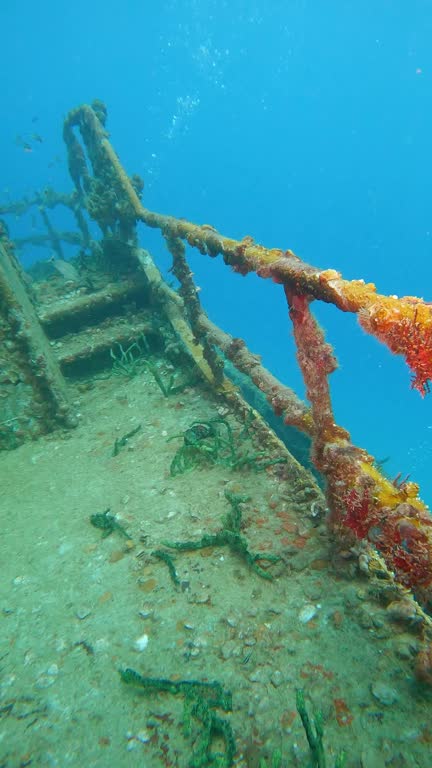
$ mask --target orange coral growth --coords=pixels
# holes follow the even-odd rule
[[[383,556],[387,565],[394,573],[399,582],[416,591],[430,587],[432,580],[432,517],[420,514],[414,507],[407,503],[402,503],[393,509],[385,508],[380,509],[372,498],[366,494],[360,495],[354,488],[346,495],[346,516],[343,522],[360,538],[367,538]]]
[[[350,442],[350,434],[335,424],[328,385],[328,376],[335,369],[336,363],[330,346],[325,342],[323,333],[310,311],[311,298],[297,293],[285,287],[297,348],[297,355],[311,404],[314,423],[312,458],[316,466],[325,475],[327,482],[327,498],[331,512],[329,521],[333,529],[341,535],[350,531],[359,539],[367,539],[382,555],[387,565],[399,582],[412,589],[420,599],[428,601],[432,585],[432,516],[418,496],[418,485],[406,481],[393,483],[382,475],[373,464],[373,458]],[[425,351],[418,340],[428,323],[428,308],[419,301],[407,300],[396,309],[393,299],[373,302],[367,314],[362,313],[362,322],[375,335],[384,336],[392,351],[406,354],[412,361],[413,349],[417,350],[417,361],[425,359],[419,355]],[[417,365],[416,373],[425,389],[429,376],[429,371]],[[413,338],[414,344],[412,349],[407,345]],[[422,371],[428,379],[419,378]],[[401,306],[406,310],[404,315]]]
[[[414,483],[403,483],[399,486],[393,484],[385,478],[372,466],[362,462],[359,467],[360,473],[358,482],[346,491],[343,497],[345,512],[338,522],[353,531],[357,538],[369,540],[383,556],[388,566],[394,573],[399,582],[421,594],[424,590],[432,585],[432,518],[427,508],[417,496],[418,488]]]
[[[385,343],[393,353],[403,355],[413,375],[411,386],[419,391],[422,397],[430,391],[429,383],[432,378],[432,306],[412,297],[406,297],[400,300],[392,299],[392,297],[380,297],[380,299],[367,308],[362,308],[359,312],[359,322],[363,329],[377,337],[381,341]]]
[[[411,386],[423,396],[430,391],[429,383],[432,379],[432,305],[416,297],[401,297],[377,295],[375,286],[360,280],[347,281],[332,274],[332,269],[320,273],[320,282],[332,291],[332,301],[343,310],[357,313],[359,322],[363,329],[387,345],[393,353],[403,355],[413,374]]]

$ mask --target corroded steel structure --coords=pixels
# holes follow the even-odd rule
[[[329,388],[329,376],[337,367],[336,359],[311,311],[313,299],[331,303],[344,312],[356,313],[362,327],[381,341],[394,353],[403,355],[412,373],[411,386],[423,396],[427,394],[432,376],[432,305],[416,297],[380,296],[373,284],[358,280],[347,280],[332,268],[323,270],[305,263],[290,250],[264,247],[255,243],[250,236],[238,241],[223,235],[208,225],[201,225],[153,212],[144,207],[133,179],[129,179],[109,141],[105,126],[106,111],[98,105],[84,105],[70,112],[65,121],[64,135],[69,153],[69,166],[77,188],[92,199],[101,183],[109,181],[119,196],[126,221],[143,221],[148,227],[158,228],[171,246],[175,268],[179,241],[185,241],[204,255],[214,257],[221,255],[225,263],[243,276],[252,271],[283,286],[293,326],[299,361],[312,411],[303,414],[304,424],[299,423],[297,404],[285,403],[284,417],[286,422],[309,431],[312,437],[312,457],[316,466],[326,479],[326,491],[330,512],[330,524],[339,537],[371,542],[383,558],[389,571],[403,587],[411,589],[423,605],[432,605],[432,516],[418,494],[418,486],[412,482],[393,483],[380,473],[372,456],[352,443],[348,432],[335,423]],[[208,331],[199,322],[196,293],[184,268],[179,271],[184,297],[195,310],[195,323],[205,342]],[[427,649],[420,658],[423,666],[430,670],[432,682],[432,653]],[[106,226],[106,211],[100,206],[94,217]],[[85,153],[73,129],[78,128],[85,143]],[[281,410],[277,398],[272,404],[277,412]]]
[[[363,570],[389,584],[402,599],[414,596],[417,602],[415,615],[423,628],[424,645],[418,656],[417,672],[420,678],[432,684],[432,624],[429,614],[432,604],[432,518],[415,482],[388,480],[380,471],[371,455],[352,443],[348,431],[335,423],[328,379],[337,366],[333,352],[311,311],[313,300],[334,304],[340,311],[355,313],[362,328],[385,344],[393,353],[403,355],[412,373],[411,386],[425,397],[432,379],[432,305],[416,297],[385,296],[378,293],[374,285],[360,280],[348,280],[331,268],[322,270],[305,263],[290,250],[266,248],[247,236],[240,241],[223,235],[207,224],[200,225],[148,210],[141,202],[143,183],[139,177],[127,175],[109,140],[105,126],[107,109],[100,101],[73,109],[66,117],[64,131],[70,173],[75,185],[72,201],[75,211],[86,210],[99,226],[106,242],[116,238],[131,247],[131,257],[150,291],[163,305],[165,315],[204,378],[228,397],[235,397],[234,388],[225,375],[218,349],[249,377],[265,395],[275,414],[282,417],[285,423],[304,433],[311,442],[312,461],[325,480],[330,526],[341,546],[359,552]],[[226,264],[241,275],[253,272],[276,283],[284,291],[293,328],[298,360],[307,389],[308,407],[267,372],[239,339],[232,339],[210,323],[203,310],[185,256],[185,242],[209,257],[221,256]],[[178,293],[171,290],[161,278],[150,256],[137,245],[136,225],[139,221],[150,227],[159,229],[173,258],[173,272],[181,284]],[[128,282],[115,288],[119,295],[133,290],[135,276],[131,275]],[[76,313],[83,311],[81,304],[104,301],[103,296],[88,296],[75,306]],[[81,241],[87,240],[86,230],[81,222]],[[42,323],[54,322],[53,317],[41,317]]]

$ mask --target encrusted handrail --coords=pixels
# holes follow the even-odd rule
[[[148,210],[141,204],[136,179],[128,177],[110,143],[104,125],[107,111],[99,104],[91,106],[84,105],[70,112],[65,121],[64,136],[69,150],[69,166],[78,191],[91,199],[91,207],[102,228],[107,227],[107,210],[94,201],[98,190],[110,181],[119,200],[114,216],[160,229],[167,242],[185,241],[203,254],[215,257],[220,254],[227,265],[242,275],[252,272],[283,285],[294,330],[298,359],[311,405],[311,415],[303,428],[312,435],[312,459],[327,481],[327,499],[331,510],[330,523],[342,541],[355,537],[371,542],[384,559],[387,567],[401,585],[410,589],[425,607],[432,604],[432,518],[427,507],[418,496],[418,486],[412,482],[393,483],[382,475],[369,454],[351,443],[349,432],[335,424],[327,376],[338,367],[332,351],[310,310],[310,303],[316,299],[333,304],[342,311],[356,313],[362,328],[386,344],[393,353],[403,355],[412,373],[411,386],[423,396],[429,392],[429,383],[432,378],[432,305],[418,298],[379,295],[373,284],[358,280],[346,280],[334,269],[319,269],[304,262],[291,251],[257,245],[250,236],[240,241],[224,236],[207,224],[200,225]],[[432,682],[432,652],[429,644],[419,656],[421,667],[419,674]],[[186,279],[182,284],[184,301],[197,302]],[[75,126],[79,129],[85,145],[86,155],[74,132]],[[431,623],[425,622],[429,642]]]

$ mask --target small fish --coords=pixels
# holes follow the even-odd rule
[[[63,276],[65,280],[73,282],[79,283],[81,279],[79,274],[77,270],[71,263],[64,260],[55,258],[55,256],[53,256],[48,260],[57,271]]]
[[[33,141],[40,142],[38,143],[43,143],[43,138],[37,133],[33,133],[31,137]]]
[[[15,144],[20,147],[21,147],[27,152],[31,152],[33,151],[30,143],[24,139],[21,135],[17,135],[15,138]]]
[[[90,516],[90,521],[93,526],[102,530],[103,531],[102,538],[105,538],[110,535],[116,530],[129,540],[131,538],[121,524],[118,523],[114,515],[109,514],[110,507],[103,512],[94,514]]]

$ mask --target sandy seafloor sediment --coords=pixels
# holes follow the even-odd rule
[[[183,698],[166,693],[148,695],[122,682],[118,670],[129,666],[145,676],[185,680],[218,681],[233,694],[233,713],[217,712],[231,723],[237,746],[235,766],[257,768],[260,758],[281,747],[286,766],[309,766],[306,738],[295,705],[295,689],[303,687],[310,711],[322,709],[329,767],[340,748],[347,751],[347,768],[431,766],[431,695],[414,680],[412,669],[417,640],[414,628],[390,620],[384,605],[370,597],[368,580],[359,573],[352,578],[334,568],[325,524],[314,527],[310,512],[312,495],[304,481],[280,482],[276,472],[233,471],[221,465],[170,477],[169,466],[181,439],[167,442],[168,437],[183,431],[194,421],[215,417],[221,405],[196,388],[165,399],[148,371],[133,380],[113,378],[76,390],[81,423],[73,432],[55,434],[0,456],[1,500],[0,767],[9,768],[28,766],[89,767],[188,766],[199,736],[199,724],[192,718],[192,734],[185,736]],[[181,541],[217,531],[229,509],[224,493],[226,489],[252,497],[243,508],[242,531],[252,550],[283,555],[283,561],[272,568],[275,580],[263,580],[237,555],[222,547],[173,554],[181,585],[174,586],[165,563],[150,555],[166,539]],[[133,549],[118,532],[106,538],[88,519],[109,507],[133,538]],[[114,441],[140,424],[142,429],[113,457]]]

